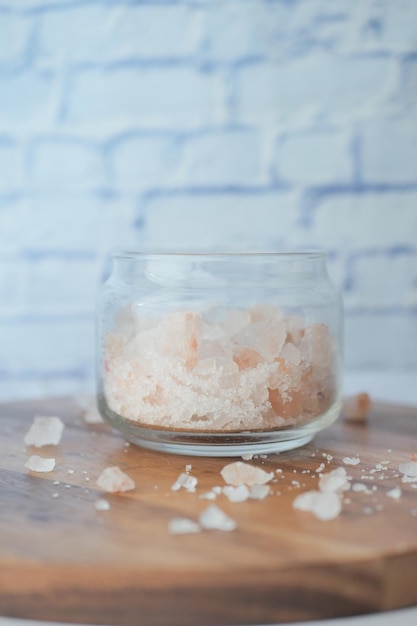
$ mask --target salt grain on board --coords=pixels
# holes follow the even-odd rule
[[[90,424],[99,424],[104,422],[98,410],[97,406],[97,402],[95,397],[87,397],[83,396],[76,399],[76,404],[84,411],[82,416],[85,423]]]
[[[409,461],[411,462],[404,463],[399,465],[398,468],[401,473],[402,474],[408,477],[413,478],[417,478],[417,461]]]
[[[223,467],[221,474],[226,483],[235,486],[246,485],[251,486],[257,484],[264,484],[268,482],[273,478],[274,474],[263,470],[262,469],[240,461],[237,461],[229,464]]]
[[[179,518],[173,518],[169,523],[169,532],[172,534],[184,534],[197,533],[201,531],[199,524],[198,524],[192,520],[185,518],[177,517]]]
[[[346,491],[350,489],[350,484],[346,472],[347,471],[343,468],[340,467],[330,472],[322,474],[319,480],[319,489],[323,492],[327,492],[340,493]]]
[[[197,479],[189,474],[185,473],[181,473],[171,488],[172,491],[178,491],[182,488],[189,492],[196,492]]]
[[[49,445],[58,445],[61,439],[64,428],[64,424],[59,417],[35,416],[32,424],[24,438],[24,443],[27,445],[32,445],[36,447],[41,447]]]
[[[249,490],[246,485],[240,485],[236,487],[229,485],[225,487],[224,486],[223,491],[224,495],[228,498],[230,502],[238,503],[239,502],[243,502],[247,500],[250,496]]]
[[[349,465],[358,465],[360,462],[360,458],[358,457],[344,457],[343,460],[342,460],[344,464]]]
[[[135,488],[135,482],[117,466],[112,466],[103,470],[97,480],[98,487],[104,491],[111,493],[122,492],[131,490]]]
[[[201,527],[208,530],[212,530],[231,531],[235,529],[237,525],[235,521],[231,518],[226,515],[220,508],[213,504],[212,504],[201,514],[199,520]]]
[[[346,421],[361,422],[365,422],[367,419],[372,406],[372,402],[369,396],[365,391],[354,396],[348,397],[344,399],[342,413]]]
[[[386,493],[387,496],[393,499],[397,499],[401,498],[402,493],[400,488],[399,487],[395,487]]]
[[[94,505],[96,510],[101,511],[105,511],[110,510],[110,505],[108,501],[100,498],[101,499],[97,499]]]
[[[49,472],[53,470],[55,466],[55,458],[43,458],[37,455],[32,455],[25,464],[25,467],[31,471],[36,472]]]
[[[249,495],[250,499],[262,500],[265,499],[270,492],[270,487],[267,485],[261,485],[258,484],[251,486]]]
[[[339,496],[334,492],[324,493],[320,491],[309,491],[300,495],[293,501],[293,508],[313,513],[320,521],[328,521],[337,517],[341,511],[341,501]]]

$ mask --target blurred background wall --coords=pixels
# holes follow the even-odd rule
[[[206,248],[235,246],[269,249],[319,247],[328,250],[331,274],[344,293],[346,313],[346,360],[349,368],[417,369],[417,0],[199,0],[179,1],[0,0],[0,399],[87,390],[93,383],[94,296],[107,254],[111,248]]]

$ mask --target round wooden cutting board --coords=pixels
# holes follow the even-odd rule
[[[0,614],[7,616],[97,624],[178,625],[255,624],[314,619],[380,611],[417,603],[417,483],[403,483],[397,467],[417,453],[417,409],[376,405],[366,425],[351,425],[340,420],[303,449],[251,459],[250,463],[276,473],[266,499],[232,503],[222,494],[214,502],[238,523],[233,532],[206,530],[196,534],[170,535],[168,522],[178,515],[196,520],[211,502],[199,497],[216,486],[225,485],[219,471],[231,460],[167,455],[125,445],[123,438],[106,425],[86,425],[78,408],[70,399],[53,399],[0,406],[1,439],[0,444]],[[316,488],[320,471],[326,472],[343,465],[354,483],[366,485],[366,492],[350,490],[343,497],[342,513],[333,521],[320,521],[308,512],[296,511],[292,505],[297,494]],[[60,416],[66,426],[60,445],[37,449],[24,447],[23,440],[35,414]],[[105,495],[111,506],[109,511],[96,511],[94,504],[102,495],[95,482],[102,469],[116,464],[136,481],[136,490],[117,495]],[[30,454],[56,458],[55,471],[37,475],[24,468]],[[189,472],[199,480],[195,493],[170,488],[187,464],[193,465]],[[359,457],[357,465],[343,464],[344,457]],[[398,499],[387,494],[397,486],[402,490]]]

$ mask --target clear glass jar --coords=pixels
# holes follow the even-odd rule
[[[308,443],[315,434],[338,418],[341,404],[341,359],[342,310],[340,297],[329,280],[324,253],[236,253],[196,254],[169,253],[153,254],[121,252],[113,255],[113,272],[101,289],[98,317],[98,405],[103,418],[122,431],[129,440],[144,447],[182,454],[216,456],[237,456],[247,453],[267,453],[291,449]]]

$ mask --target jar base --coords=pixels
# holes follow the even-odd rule
[[[128,440],[139,447],[172,454],[190,456],[223,457],[239,457],[246,454],[264,454],[279,453],[301,447],[313,440],[314,434],[311,435],[283,441],[266,441],[268,442],[254,441],[253,443],[209,444],[196,443],[192,442],[188,443],[173,443],[165,441],[152,441],[129,435]]]
[[[103,393],[98,394],[98,404],[101,415],[113,427],[121,431],[130,442],[143,448],[178,455],[216,457],[237,457],[247,454],[265,454],[278,453],[304,446],[312,440],[317,433],[334,422],[339,415],[342,403],[340,396],[324,414],[313,420],[300,425],[282,429],[249,431],[209,432],[162,429],[142,425],[119,415],[110,409]]]

